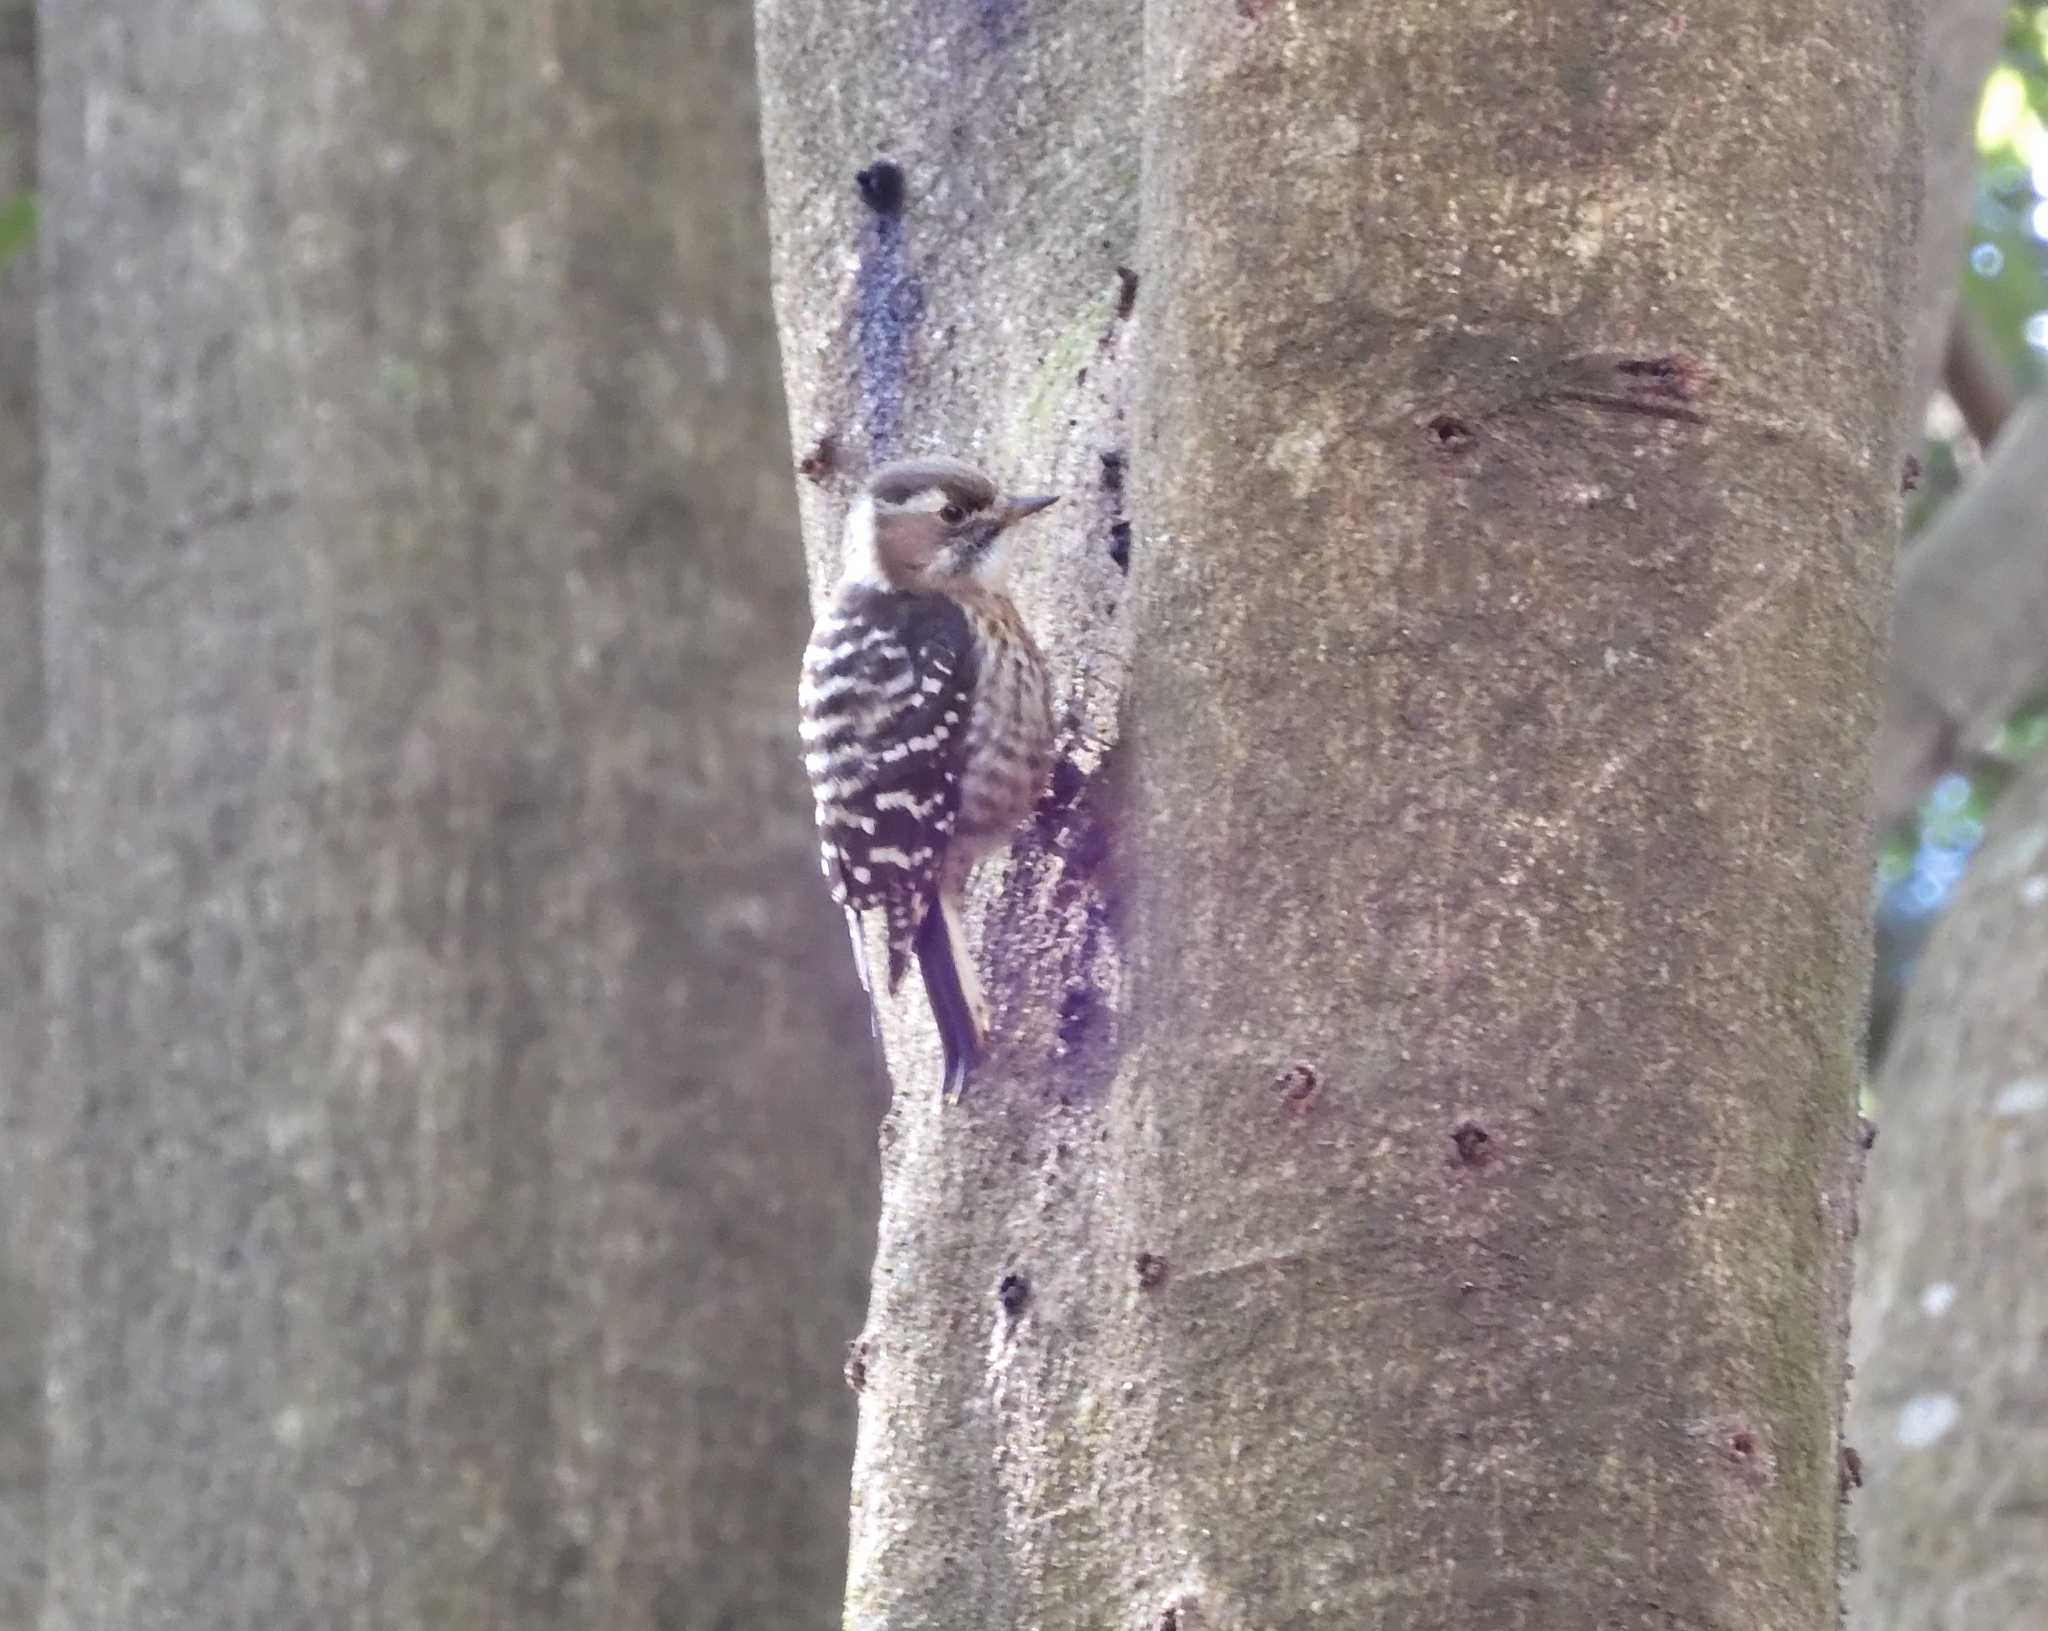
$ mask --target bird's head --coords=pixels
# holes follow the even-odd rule
[[[1009,528],[1055,503],[1054,497],[1004,495],[987,475],[959,461],[941,456],[885,463],[870,474],[849,518],[847,572],[900,590],[939,589],[968,583],[994,588],[1002,581]]]

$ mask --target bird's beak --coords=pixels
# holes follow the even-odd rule
[[[1006,528],[1051,506],[1057,501],[1056,495],[1038,496],[1012,496],[1005,501],[1001,514],[1001,526]]]

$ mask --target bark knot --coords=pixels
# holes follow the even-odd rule
[[[1445,453],[1454,453],[1468,446],[1474,437],[1471,427],[1465,419],[1452,414],[1440,414],[1430,420],[1427,428],[1437,448]]]
[[[905,188],[904,173],[900,165],[889,159],[883,158],[856,172],[855,182],[863,202],[878,215],[893,216],[900,213],[904,202]]]
[[[1270,1086],[1277,1092],[1284,1104],[1295,1109],[1305,1109],[1319,1090],[1319,1078],[1313,1067],[1304,1062],[1298,1062],[1277,1074]]]
[[[1006,1317],[1013,1320],[1019,1317],[1030,1301],[1031,1289],[1029,1278],[1022,1274],[1013,1272],[1005,1275],[1000,1282],[997,1291],[998,1301]]]

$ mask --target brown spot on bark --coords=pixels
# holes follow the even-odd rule
[[[1878,1126],[1870,1117],[1859,1114],[1857,1131],[1859,1148],[1866,1152],[1873,1148],[1878,1136]]]
[[[1126,266],[1118,266],[1115,271],[1120,284],[1115,311],[1119,319],[1128,318],[1134,310],[1139,286],[1139,277],[1135,270]]]
[[[1271,1085],[1280,1095],[1284,1103],[1297,1108],[1304,1108],[1318,1091],[1319,1082],[1316,1071],[1309,1064],[1297,1062],[1276,1076]]]
[[[848,1386],[856,1393],[863,1392],[866,1385],[869,1351],[866,1339],[860,1338],[850,1341],[847,1345],[844,1372]]]
[[[1911,493],[1917,490],[1924,474],[1921,462],[1916,455],[1908,454],[1903,460],[1901,476],[1901,493]]]
[[[1476,1121],[1467,1119],[1454,1128],[1450,1136],[1455,1147],[1458,1161],[1465,1166],[1477,1166],[1487,1160],[1491,1138],[1487,1131]]]
[[[1762,1488],[1773,1482],[1775,1477],[1775,1456],[1768,1444],[1751,1426],[1742,1421],[1723,1418],[1709,1426],[1706,1437],[1718,1459],[1741,1475],[1751,1487]]]
[[[1129,569],[1131,536],[1132,532],[1131,523],[1126,520],[1117,520],[1110,528],[1112,562],[1122,571],[1127,573]]]
[[[1122,450],[1106,450],[1098,455],[1102,470],[1101,480],[1103,489],[1112,494],[1119,494],[1123,491],[1126,456]]]
[[[837,468],[838,452],[837,439],[834,433],[828,431],[820,435],[798,464],[799,473],[814,483],[825,484]]]
[[[1153,1290],[1164,1284],[1168,1271],[1167,1259],[1154,1253],[1141,1251],[1135,1257],[1135,1270],[1140,1289]]]

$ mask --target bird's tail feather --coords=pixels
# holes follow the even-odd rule
[[[918,930],[915,945],[920,971],[941,1041],[944,1061],[943,1094],[957,1099],[965,1088],[967,1075],[982,1056],[985,1022],[980,1014],[978,986],[956,915],[940,903],[927,912]]]
[[[857,911],[847,907],[845,914],[858,976],[868,999],[867,1004],[871,1038],[880,1039],[876,995],[873,985],[863,920]]]

